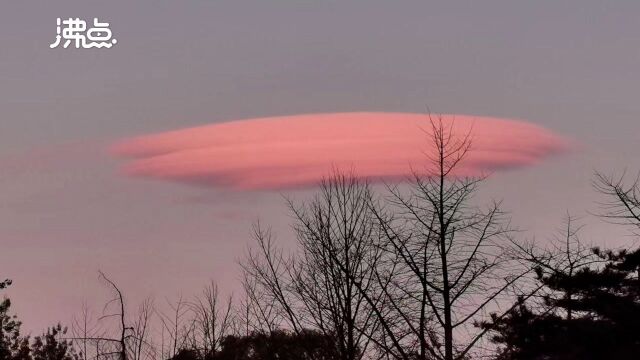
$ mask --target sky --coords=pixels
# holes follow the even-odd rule
[[[399,165],[383,166],[373,161],[380,153],[358,152],[352,134],[363,133],[370,149],[399,144],[398,158],[407,163],[416,162],[413,144],[420,140],[405,125],[428,111],[452,115],[475,124],[479,146],[488,158],[480,168],[494,172],[481,191],[480,199],[501,198],[521,236],[544,242],[560,227],[567,212],[582,218],[587,242],[613,246],[633,241],[623,229],[615,228],[596,218],[598,196],[591,187],[593,171],[615,172],[639,170],[636,153],[640,139],[640,39],[637,35],[640,7],[638,1],[379,1],[191,0],[179,1],[7,1],[0,5],[0,278],[10,277],[15,282],[7,292],[26,328],[36,332],[58,321],[68,322],[84,301],[98,308],[105,299],[105,286],[97,278],[101,269],[122,287],[130,304],[150,295],[160,300],[193,295],[212,278],[227,292],[235,291],[239,275],[237,263],[250,242],[251,223],[258,219],[272,226],[283,247],[293,243],[284,196],[301,201],[313,193],[312,183],[330,163],[360,164],[368,175],[392,179],[403,175]],[[98,18],[109,23],[117,44],[109,49],[49,49],[56,36],[56,17]],[[258,166],[247,156],[270,154],[271,173]],[[245,147],[242,138],[258,133],[259,147]],[[212,138],[230,142],[222,151]],[[268,152],[285,143],[293,148]],[[342,133],[339,143],[326,140]],[[524,131],[520,137],[509,136],[517,129]],[[311,170],[294,179],[302,167]],[[288,170],[272,174],[279,165]],[[304,132],[307,122],[314,132]]]

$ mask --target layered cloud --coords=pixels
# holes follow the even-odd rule
[[[430,122],[426,115],[405,113],[331,113],[263,118],[227,122],[137,137],[123,141],[113,146],[113,153],[128,159],[123,172],[132,176],[238,189],[281,189],[315,184],[334,168],[347,169],[362,177],[373,179],[393,179],[408,176],[413,170],[423,168],[433,147],[429,143]],[[570,149],[568,140],[544,128],[523,121],[459,115],[440,115],[444,124],[461,136],[472,132],[472,150],[455,175],[464,176],[534,165],[554,155],[562,153]]]

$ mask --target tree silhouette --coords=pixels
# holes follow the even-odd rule
[[[557,247],[551,252],[536,253],[533,247],[524,249],[525,258],[531,263],[537,274],[537,280],[543,290],[542,303],[537,304],[520,299],[515,310],[503,318],[493,317],[492,321],[483,323],[482,327],[494,333],[492,340],[499,345],[498,359],[548,360],[573,359],[635,359],[640,352],[640,333],[636,330],[640,321],[640,249],[628,250],[602,250],[598,248],[589,249],[582,244],[571,229],[569,222],[565,247]],[[597,174],[595,184],[596,189],[607,196],[603,217],[608,221],[629,226],[635,231],[640,227],[639,204],[639,181],[634,181],[631,186],[626,186],[620,177],[616,179]]]
[[[281,317],[297,332],[305,323],[336,336],[349,360],[349,346],[375,350],[379,356],[398,359],[465,359],[471,355],[488,330],[475,328],[472,324],[486,318],[487,311],[503,305],[511,306],[512,300],[506,300],[507,291],[530,271],[506,256],[508,220],[496,202],[484,209],[472,205],[472,198],[484,177],[471,177],[457,172],[471,149],[471,133],[457,134],[453,124],[445,124],[442,118],[430,118],[430,128],[427,132],[430,138],[426,172],[415,172],[408,189],[389,185],[390,196],[375,201],[370,191],[352,191],[357,188],[339,180],[322,184],[320,195],[306,206],[294,209],[299,248],[293,261],[282,255],[282,251],[273,246],[269,232],[257,231],[259,257],[250,255],[247,271],[267,296],[253,296],[267,304],[260,314],[271,314],[271,303],[281,304],[274,318]],[[360,350],[359,356],[372,355]]]
[[[544,359],[630,359],[635,358],[640,351],[640,333],[636,330],[640,320],[640,284],[636,273],[640,265],[639,252],[602,252],[597,249],[593,252],[607,262],[601,269],[584,266],[571,275],[558,271],[546,276],[538,269],[539,280],[544,287],[563,296],[555,297],[548,295],[544,297],[544,306],[533,308],[523,301],[519,302],[517,309],[506,317],[483,325],[497,334],[491,339],[502,346],[498,358],[531,360]]]
[[[316,331],[306,330],[304,329],[296,333],[280,330],[269,333],[254,333],[247,336],[227,336],[222,340],[220,351],[203,358],[196,351],[187,349],[180,352],[170,360],[277,360],[281,359],[296,360],[305,360],[309,359],[322,360],[337,360],[342,358],[338,351],[336,339]]]
[[[64,339],[67,329],[58,324],[50,328],[42,336],[36,336],[31,342],[29,336],[23,336],[20,332],[21,324],[16,315],[9,315],[11,303],[9,299],[5,298],[0,303],[0,359],[5,360],[80,360],[80,356],[75,351],[71,342]],[[7,280],[0,283],[3,288],[10,285],[10,281]]]
[[[451,360],[469,358],[486,333],[484,329],[474,329],[473,323],[483,318],[490,307],[500,307],[507,291],[528,272],[505,256],[506,236],[509,232],[508,220],[496,202],[483,209],[473,205],[471,200],[485,177],[471,177],[458,173],[460,164],[465,160],[471,148],[471,133],[455,133],[454,124],[445,124],[442,119],[429,116],[427,168],[425,172],[416,171],[407,188],[389,185],[390,196],[379,203],[372,203],[371,207],[381,235],[373,247],[380,250],[373,263],[375,287],[359,281],[354,282],[358,291],[374,311],[379,326],[371,338],[383,357],[399,359],[436,359]]]
[[[139,307],[136,316],[128,312],[123,291],[106,275],[99,270],[99,278],[109,287],[113,294],[113,298],[106,302],[102,310],[102,314],[96,319],[91,319],[90,313],[85,304],[82,309],[81,318],[73,321],[72,331],[73,336],[69,338],[80,351],[84,359],[109,360],[157,360],[156,350],[150,338],[151,317],[154,312],[153,303],[150,299],[143,301]]]
[[[71,341],[62,339],[67,333],[67,329],[59,324],[46,330],[48,331],[40,336],[35,337],[31,347],[31,354],[32,360],[79,360],[81,359],[80,355],[76,354],[75,350]]]
[[[289,328],[303,339],[309,338],[304,327],[310,326],[325,336],[337,340],[339,359],[350,360],[360,359],[368,349],[377,322],[373,310],[357,287],[366,287],[374,283],[375,259],[379,250],[373,246],[378,235],[377,225],[370,207],[372,194],[367,183],[349,175],[337,172],[321,183],[319,193],[311,200],[302,204],[289,203],[293,216],[298,248],[292,257],[285,256],[282,251],[274,246],[270,231],[257,226],[254,231],[258,250],[250,251],[243,265],[251,298],[258,299],[259,313],[263,323],[268,324],[267,333],[282,328]]]
[[[11,285],[12,281],[10,279],[6,279],[2,281],[0,281],[0,289],[3,289]]]
[[[21,336],[20,331],[21,323],[15,315],[10,315],[9,311],[11,304],[11,300],[4,298],[0,304],[0,359],[15,360],[30,360],[29,338]]]

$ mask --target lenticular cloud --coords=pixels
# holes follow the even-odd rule
[[[395,113],[332,113],[275,117],[233,121],[143,136],[123,141],[112,148],[116,154],[129,159],[123,170],[127,175],[237,189],[281,189],[315,184],[333,169],[346,169],[361,177],[372,179],[396,179],[410,175],[413,170],[423,168],[433,147],[429,144],[430,118],[423,114]],[[439,118],[457,134],[463,136],[472,131],[472,149],[456,174],[460,176],[476,175],[497,170],[534,165],[552,156],[569,150],[568,140],[541,127],[522,121],[458,115],[440,115]]]

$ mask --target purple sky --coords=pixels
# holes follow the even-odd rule
[[[117,171],[123,162],[107,152],[110,145],[130,137],[237,119],[296,114],[363,111],[424,113],[426,105],[435,112],[527,120],[580,143],[578,150],[535,166],[495,174],[483,190],[483,197],[499,197],[513,214],[514,224],[544,242],[560,225],[567,210],[582,218],[587,227],[586,239],[599,244],[617,244],[627,240],[624,230],[612,228],[587,214],[597,209],[590,183],[593,171],[638,170],[637,151],[640,140],[640,39],[637,35],[640,9],[639,1],[562,1],[551,2],[473,1],[464,5],[430,1],[193,1],[57,1],[6,1],[0,8],[0,278],[11,277],[15,283],[7,292],[28,329],[40,329],[57,321],[67,321],[84,300],[98,306],[106,294],[96,270],[107,272],[125,291],[132,303],[151,294],[162,301],[166,297],[191,296],[213,278],[228,292],[238,277],[237,261],[249,241],[250,223],[258,218],[274,227],[284,244],[292,240],[281,192],[243,192],[126,177]],[[56,17],[96,17],[109,22],[118,44],[110,49],[48,49],[55,38]],[[284,191],[301,200],[309,191]]]

